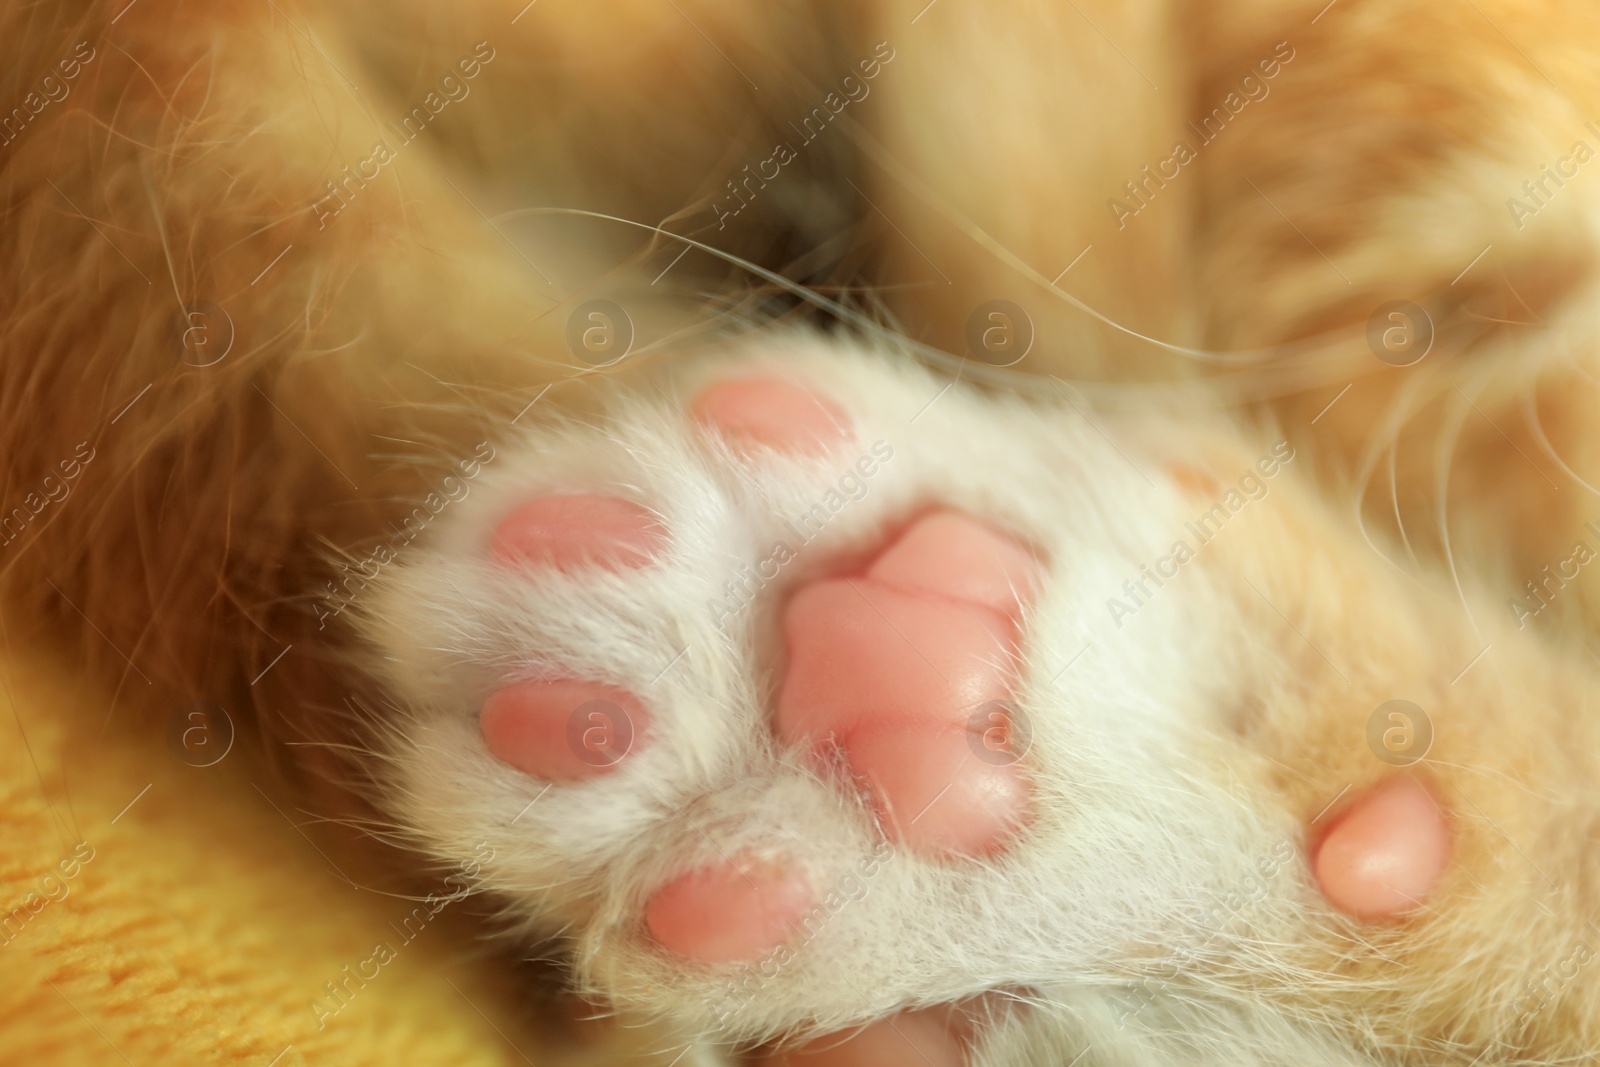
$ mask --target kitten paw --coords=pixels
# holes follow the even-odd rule
[[[632,394],[618,390],[603,423],[528,430],[436,531],[393,569],[362,620],[402,719],[390,729],[386,802],[429,852],[448,862],[486,841],[496,852],[480,877],[515,927],[570,938],[580,979],[592,991],[670,1014],[702,1033],[743,1040],[852,1024],[909,1005],[954,1002],[1002,986],[1123,977],[1141,945],[1183,919],[1183,900],[1228,890],[1275,841],[1266,822],[1250,823],[1206,764],[1207,728],[1196,727],[1206,660],[1221,650],[1195,619],[1195,598],[1174,592],[1141,610],[1138,636],[1105,625],[1106,588],[1166,550],[1189,502],[1178,479],[1134,479],[1128,454],[1084,415],[977,392],[878,354],[797,337]],[[1236,828],[1225,850],[1210,841],[1219,822]]]

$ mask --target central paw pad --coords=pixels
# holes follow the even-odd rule
[[[783,617],[790,664],[778,701],[778,731],[787,741],[838,747],[858,778],[867,784],[889,836],[916,849],[969,854],[990,853],[1020,820],[1027,801],[1019,770],[1011,760],[982,757],[982,745],[994,753],[993,715],[1004,716],[1013,681],[1019,615],[1037,567],[1018,542],[967,517],[941,511],[918,520],[859,576],[817,580],[796,593]]]

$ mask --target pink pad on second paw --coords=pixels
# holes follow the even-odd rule
[[[779,736],[822,752],[833,743],[866,786],[889,834],[919,851],[978,856],[996,851],[1025,817],[1029,795],[1014,752],[994,744],[994,709],[1002,706],[1012,687],[1019,613],[1037,582],[1038,566],[1025,548],[1007,536],[966,516],[941,511],[919,519],[857,579],[823,579],[801,589],[787,607],[783,622],[789,657],[777,707]]]
[[[1415,779],[1400,777],[1378,784],[1350,804],[1323,835],[1313,851],[1312,866],[1317,882],[1330,904],[1354,918],[1369,920],[1391,919],[1422,907],[1443,878],[1451,849],[1449,828],[1443,812],[1427,787]]]
[[[703,391],[692,404],[693,418],[739,442],[765,446],[782,452],[824,454],[848,435],[849,421],[833,403],[798,385],[773,377],[726,380]]]
[[[491,537],[490,555],[506,563],[533,563],[567,570],[586,565],[614,570],[642,566],[654,558],[666,533],[650,510],[625,498],[600,494],[559,494],[535,497],[522,503],[501,521]]]
[[[663,946],[683,956],[713,963],[755,960],[787,940],[812,907],[812,893],[803,872],[780,864],[737,855],[732,862],[723,862],[679,876],[656,891],[645,906],[645,925],[651,936]]]
[[[573,782],[605,773],[627,755],[648,723],[648,716],[638,699],[625,690],[595,682],[573,679],[514,682],[492,693],[485,702],[478,722],[486,744],[493,757],[539,779]]]

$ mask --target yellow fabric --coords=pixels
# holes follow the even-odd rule
[[[401,901],[353,889],[249,780],[248,761],[234,754],[208,769],[187,766],[155,730],[127,727],[142,682],[134,675],[113,712],[110,696],[71,683],[64,672],[14,661],[0,664],[0,1028],[0,1064],[241,1064],[298,1067],[303,1064],[544,1065],[573,1061],[518,1034],[510,1044],[511,993],[474,971],[467,945],[451,946],[448,924],[431,925],[404,945],[390,927],[411,910]],[[395,956],[335,1014],[321,1017],[312,1006],[328,982],[370,957],[379,941],[395,946]]]

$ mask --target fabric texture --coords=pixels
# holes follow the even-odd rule
[[[516,1025],[516,987],[472,960],[480,932],[465,923],[432,922],[419,931],[403,925],[412,903],[354,888],[297,828],[311,817],[282,809],[257,788],[246,758],[235,750],[210,767],[192,767],[136,707],[142,683],[133,672],[116,701],[37,656],[0,662],[0,1020],[0,1064],[247,1064],[278,1067],[320,1064],[502,1065],[620,1061],[564,1042],[543,1042]]]

